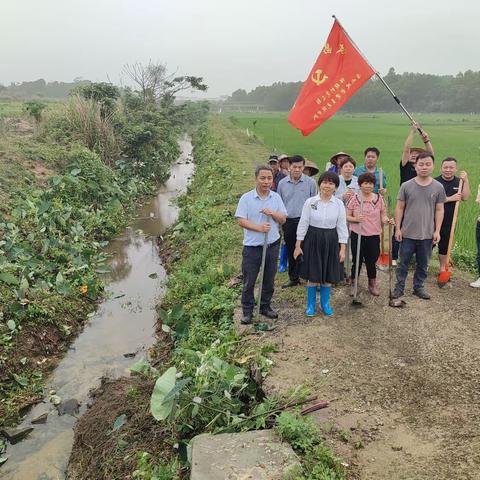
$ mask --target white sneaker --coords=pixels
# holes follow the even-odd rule
[[[392,259],[392,266],[397,266],[397,260]]]
[[[480,288],[480,278],[477,279],[477,280],[471,283],[470,284],[471,287],[476,288]]]

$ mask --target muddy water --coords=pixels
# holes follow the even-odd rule
[[[9,447],[6,454],[8,461],[0,469],[0,478],[7,480],[50,480],[65,479],[65,471],[73,442],[73,427],[77,418],[86,408],[89,390],[97,386],[102,376],[115,377],[128,374],[128,367],[144,355],[153,342],[156,317],[155,307],[164,290],[165,271],[160,260],[156,239],[175,221],[178,211],[170,201],[186,188],[187,182],[193,171],[191,155],[192,147],[190,140],[186,136],[180,143],[182,152],[177,162],[173,167],[170,178],[153,199],[138,209],[136,222],[110,243],[106,250],[111,255],[110,264],[111,271],[107,276],[106,298],[54,372],[45,393],[54,390],[62,400],[76,399],[81,405],[78,413],[72,412],[60,415],[48,400],[48,396],[28,413],[19,428],[34,426],[33,432],[23,441]],[[32,425],[31,421],[48,411],[48,418],[46,424]]]

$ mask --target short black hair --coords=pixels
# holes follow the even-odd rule
[[[435,160],[434,155],[431,153],[427,151],[423,152],[421,152],[418,156],[416,162],[418,163],[419,160],[427,158],[432,158],[433,163]]]
[[[446,157],[446,158],[442,160],[442,165],[445,162],[452,161],[456,163],[457,163],[457,159],[453,157]]]
[[[339,163],[338,165],[340,169],[343,168],[344,165],[348,163],[351,163],[355,168],[356,166],[356,161],[350,156],[345,156]]]
[[[255,170],[255,175],[256,179],[258,177],[260,172],[264,170],[269,171],[273,176],[273,171],[271,167],[267,165],[259,165],[261,166],[257,166]]]
[[[320,186],[322,182],[327,181],[325,182],[330,182],[335,184],[336,188],[338,188],[339,184],[339,177],[336,173],[327,171],[321,174],[318,180],[318,185]]]
[[[290,163],[303,163],[304,166],[305,164],[305,159],[303,156],[299,155],[292,155],[294,156],[290,156],[289,159]]]
[[[376,178],[374,174],[369,172],[364,172],[366,173],[362,173],[358,178],[358,183],[360,187],[363,183],[372,183],[374,186],[376,183]]]
[[[377,156],[378,157],[380,156],[380,152],[378,148],[376,147],[367,147],[364,152],[364,156],[366,156],[368,152],[374,152]]]

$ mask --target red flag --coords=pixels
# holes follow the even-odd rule
[[[288,119],[291,125],[300,130],[305,137],[338,111],[362,85],[374,75],[375,71],[366,61],[351,41],[336,19],[324,46],[300,92],[292,109],[289,114]]]

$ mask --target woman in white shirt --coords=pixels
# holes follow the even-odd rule
[[[339,179],[339,187],[336,189],[335,196],[343,200],[345,206],[355,193],[359,193],[360,189],[358,184],[358,180],[357,176],[353,175],[356,165],[355,161],[352,157],[348,156],[341,159],[339,163],[340,172]]]
[[[295,248],[294,257],[299,260],[299,275],[307,281],[307,307],[305,312],[307,316],[315,316],[317,286],[320,285],[320,306],[323,313],[330,316],[334,314],[330,304],[331,284],[341,281],[341,264],[344,260],[348,235],[345,206],[341,200],[335,197],[335,191],[339,184],[339,176],[333,172],[325,172],[318,178],[319,194],[305,201],[297,230],[297,239]]]

